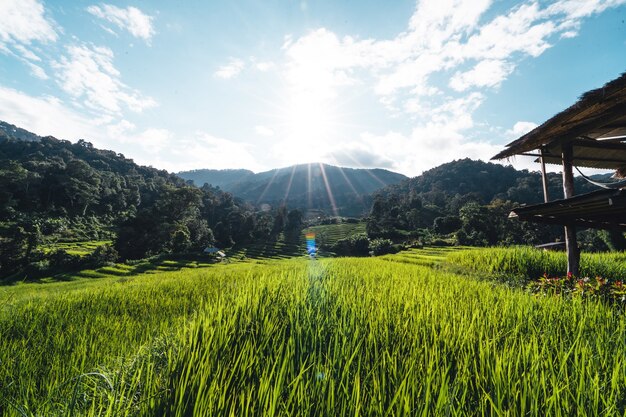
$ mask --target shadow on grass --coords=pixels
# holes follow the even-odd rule
[[[0,286],[8,286],[20,283],[25,283],[44,284],[54,282],[68,282],[86,278],[93,279],[112,277],[130,277],[141,274],[157,273],[178,271],[184,268],[189,268],[193,269],[210,267],[212,265],[220,261],[208,258],[206,255],[192,254],[182,254],[180,255],[162,255],[142,260],[132,261],[107,265],[92,269],[87,269],[68,271],[64,271],[56,273],[53,271],[41,277],[30,277],[22,273],[16,273],[0,280]]]

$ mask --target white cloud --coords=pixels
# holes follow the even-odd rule
[[[57,41],[58,37],[57,31],[61,31],[52,20],[46,16],[43,4],[36,0],[1,0],[0,5],[0,52],[16,57],[28,67],[32,75],[42,80],[49,78],[44,69],[34,62],[41,62],[41,58],[29,48],[35,42],[45,43]]]
[[[431,124],[417,127],[409,134],[404,134],[392,131],[382,135],[364,134],[360,137],[358,143],[349,144],[347,148],[359,149],[360,146],[368,150],[371,155],[375,155],[377,159],[371,166],[378,166],[392,169],[410,176],[415,176],[430,168],[455,159],[469,158],[487,160],[499,150],[501,146],[478,140],[470,140],[466,139],[454,129],[441,124]],[[394,161],[390,164],[382,165],[380,161]]]
[[[123,107],[130,109],[131,111],[140,112],[144,109],[155,106],[156,102],[151,98],[142,96],[139,92],[128,87],[120,79],[120,74],[113,64],[114,54],[109,48],[83,45],[75,45],[67,47],[68,56],[62,56],[60,61],[52,63],[53,68],[57,71],[56,76],[59,83],[63,90],[75,98],[83,100],[87,107],[96,111],[103,111],[107,113],[120,113]]]
[[[270,128],[266,126],[261,125],[257,125],[256,127],[255,125],[255,132],[260,136],[266,137],[270,137],[274,136],[275,132]]]
[[[43,4],[36,0],[2,0],[0,3],[0,47],[4,44],[29,44],[35,41],[42,42],[54,42],[58,39],[57,31],[53,22],[45,16],[45,10]]]
[[[31,69],[31,74],[37,78],[42,79],[40,80],[45,80],[49,79],[49,77],[43,68],[39,66],[28,61],[26,61],[27,66]]]
[[[274,68],[276,64],[270,61],[265,61],[263,62],[256,62],[255,64],[255,68],[260,71],[263,72],[269,71],[269,70]]]
[[[75,142],[81,138],[91,141],[96,147],[113,150],[134,159],[137,163],[175,171],[197,168],[239,168],[243,166],[255,169],[267,168],[259,165],[252,149],[247,145],[212,136],[205,133],[198,133],[194,139],[176,138],[174,134],[167,129],[150,127],[139,130],[134,123],[124,119],[118,120],[108,116],[96,119],[88,117],[70,108],[58,98],[47,96],[32,96],[16,90],[0,86],[0,120],[14,124],[42,136],[50,135]]]
[[[509,76],[524,57],[538,57],[561,37],[573,37],[581,19],[621,4],[626,4],[626,0],[562,0],[542,8],[540,3],[531,2],[517,6],[505,13],[483,22],[492,0],[419,0],[406,31],[389,40],[357,40],[349,36],[341,38],[323,27],[296,39],[287,37],[283,46],[286,59],[286,81],[302,90],[316,91],[318,95],[329,98],[337,97],[337,89],[347,85],[358,84],[369,78],[373,80],[376,93],[387,103],[397,100],[414,100],[419,96],[432,95],[435,87],[430,79],[435,75],[449,77],[449,85],[454,91],[462,92],[471,89],[497,87]],[[366,71],[365,76],[357,71]]]
[[[48,96],[41,96],[37,97],[28,95],[16,90],[0,86],[0,120],[6,121],[43,136],[52,135],[58,138],[73,140],[80,138],[95,136],[97,130],[91,120],[71,110],[62,102],[56,98]]]
[[[132,149],[136,150],[133,154],[138,156],[138,162],[145,164],[151,164],[151,160],[154,156],[158,156],[162,153],[166,156],[172,148],[177,146],[173,140],[174,138],[172,133],[166,129],[160,128],[148,128],[136,133],[133,125],[127,130],[122,132],[116,139],[119,142],[128,146]]]
[[[81,138],[91,141],[96,147],[113,150],[133,159],[140,164],[176,171],[198,168],[238,168],[245,167],[258,170],[268,168],[259,164],[256,150],[249,145],[221,138],[202,132],[198,133],[191,139],[177,137],[167,129],[155,127],[139,128],[130,121],[107,116],[92,118],[73,110],[57,98],[48,96],[32,96],[16,90],[0,86],[0,120],[14,124],[42,136],[52,135],[60,139],[65,139],[75,142]]]
[[[178,171],[193,168],[201,168],[224,169],[245,167],[256,171],[266,168],[258,163],[258,158],[254,156],[255,152],[251,145],[222,138],[203,132],[198,132],[195,138],[191,139],[183,139],[174,147],[169,151],[168,160],[163,166],[173,171]]]
[[[230,79],[235,77],[245,68],[245,63],[241,59],[231,58],[228,63],[218,68],[214,75],[219,78],[226,79]]]
[[[485,60],[480,62],[470,70],[465,72],[457,72],[450,80],[449,86],[453,89],[460,92],[465,91],[473,87],[498,87],[505,78],[511,73],[512,66],[506,62],[501,60]]]
[[[15,45],[15,49],[20,53],[23,58],[27,60],[32,61],[40,62],[41,58],[30,50],[26,48],[22,45]]]
[[[332,164],[344,167],[354,167],[359,168],[363,167],[368,168],[382,168],[393,169],[395,166],[395,162],[388,158],[373,151],[363,143],[357,142],[351,142],[323,156],[322,161],[326,161]]]
[[[152,22],[154,18],[144,13],[136,7],[130,6],[126,8],[120,8],[115,5],[104,4],[100,6],[94,5],[87,7],[87,12],[101,19],[103,19],[113,24],[118,28],[124,30],[128,30],[132,36],[142,39],[149,43],[155,32]]]
[[[603,12],[609,8],[617,7],[626,3],[624,0],[561,0],[555,2],[546,9],[546,16],[552,16],[560,14],[564,15],[569,19],[579,19]]]
[[[538,124],[533,122],[525,121],[517,121],[511,129],[506,130],[505,134],[507,138],[512,139],[510,140],[516,139],[524,135],[532,130],[538,126]]]
[[[560,0],[549,4],[531,1],[517,5],[497,15],[489,14],[493,0],[418,0],[415,10],[405,31],[388,40],[358,39],[348,36],[340,37],[328,29],[320,28],[298,38],[287,36],[283,45],[286,62],[283,73],[291,100],[290,104],[303,102],[304,114],[314,114],[315,108],[332,108],[342,95],[339,90],[354,87],[374,92],[393,117],[412,118],[412,133],[395,133],[374,137],[393,138],[402,152],[392,156],[392,144],[380,149],[377,141],[368,139],[365,143],[377,150],[374,154],[397,162],[411,172],[448,160],[452,157],[477,156],[488,159],[499,150],[500,146],[469,136],[480,130],[473,119],[473,114],[486,98],[487,91],[500,87],[523,60],[539,56],[562,39],[575,36],[582,19],[622,4],[626,4],[626,0]],[[285,140],[281,145],[282,153],[297,155],[297,145]],[[447,143],[455,151],[442,153]],[[321,139],[332,148],[334,141]],[[420,157],[414,160],[411,151]],[[298,106],[289,105],[290,111]],[[321,123],[309,123],[315,127]]]

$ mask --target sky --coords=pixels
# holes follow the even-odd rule
[[[626,71],[626,0],[576,0],[530,1],[481,0],[355,1],[322,0],[166,1],[0,0],[0,119],[44,136],[50,135],[74,142],[82,138],[101,148],[114,150],[142,164],[172,171],[206,168],[247,168],[256,172],[300,163],[321,162],[350,167],[380,167],[413,176],[446,162],[466,157],[488,160],[507,144],[570,105],[585,91],[599,87]],[[538,169],[530,160],[522,158],[508,161],[518,168]]]

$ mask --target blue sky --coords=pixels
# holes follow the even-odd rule
[[[0,0],[0,119],[38,133],[75,141],[83,137],[99,147],[115,150],[140,163],[174,171],[199,168],[247,168],[256,171],[306,162],[325,162],[345,166],[384,167],[412,176],[452,159],[468,157],[486,160],[499,151],[502,146],[573,103],[581,93],[601,85],[626,71],[626,0],[570,0],[514,2],[501,0],[339,1],[120,1],[99,3],[91,1]],[[522,159],[513,161],[518,168],[534,167]]]

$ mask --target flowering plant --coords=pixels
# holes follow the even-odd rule
[[[584,277],[577,277],[570,273],[562,277],[557,276],[551,277],[545,273],[539,280],[531,282],[528,286],[528,289],[535,294],[551,294],[575,296],[586,298],[598,298],[613,302],[622,302],[626,301],[626,285],[621,281],[616,281],[610,282],[605,278],[598,276],[594,278]]]

